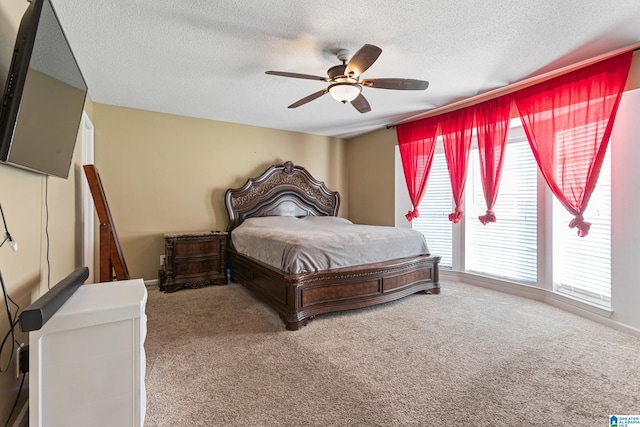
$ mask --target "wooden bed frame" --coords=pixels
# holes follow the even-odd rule
[[[421,256],[311,273],[289,274],[254,259],[242,255],[235,251],[229,238],[230,245],[227,251],[227,263],[231,271],[233,281],[242,284],[277,311],[289,330],[296,330],[308,323],[315,315],[370,306],[398,299],[417,292],[436,294],[440,292],[438,263],[441,257],[431,256]],[[302,167],[287,162],[280,165],[274,165],[257,178],[247,180],[246,184],[238,189],[228,189],[225,195],[225,202],[229,217],[229,233],[247,218],[259,216],[303,216],[314,215],[337,216],[340,200],[339,194],[330,190],[321,182],[315,179]]]

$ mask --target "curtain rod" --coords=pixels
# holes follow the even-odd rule
[[[578,62],[574,64],[535,76],[483,93],[422,113],[416,115],[400,121],[396,125],[409,122],[437,115],[446,112],[475,104],[513,92],[570,72],[629,51],[635,51],[640,50],[640,43],[636,43],[625,47]],[[387,129],[394,126],[388,124]]]

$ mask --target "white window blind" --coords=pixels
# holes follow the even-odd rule
[[[480,175],[478,153],[477,147],[471,151],[465,196],[465,269],[468,271],[526,283],[537,282],[537,165],[525,136],[510,137],[504,156],[503,170],[497,200],[493,210],[498,222],[483,225],[477,217],[485,214],[486,208]]]
[[[579,237],[576,229],[571,229],[567,226],[573,217],[554,197],[553,210],[553,280],[556,291],[597,304],[609,307],[611,295],[611,165],[610,150],[607,150],[597,184],[588,204],[584,217],[591,225],[588,235],[583,238]],[[574,143],[576,139],[585,138],[592,141],[596,125],[592,124],[558,135],[558,144],[571,138]],[[576,156],[580,156],[581,150],[572,144]],[[582,151],[587,150],[589,144],[585,144]]]
[[[418,208],[419,217],[412,220],[412,227],[422,232],[425,236],[431,254],[443,257],[439,266],[452,267],[452,223],[447,219],[452,210],[453,200],[449,176],[445,157],[443,152],[435,153],[424,196]]]

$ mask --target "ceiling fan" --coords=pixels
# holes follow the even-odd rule
[[[337,58],[343,63],[332,67],[327,70],[328,77],[324,77],[306,74],[276,71],[267,71],[265,74],[304,79],[317,80],[330,83],[328,87],[305,97],[292,104],[287,108],[296,108],[318,98],[328,92],[337,100],[343,103],[349,102],[361,113],[369,112],[371,108],[368,102],[361,92],[363,87],[398,90],[425,90],[428,86],[429,82],[421,80],[397,78],[367,79],[360,80],[361,75],[377,60],[382,51],[379,47],[365,43],[349,60],[350,51],[342,49],[337,52]]]

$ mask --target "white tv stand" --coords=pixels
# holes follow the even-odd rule
[[[29,333],[29,425],[41,427],[65,426],[141,427],[144,422],[146,407],[146,394],[144,381],[146,361],[143,344],[146,334],[146,318],[145,311],[147,292],[142,279],[82,285],[40,329]]]

